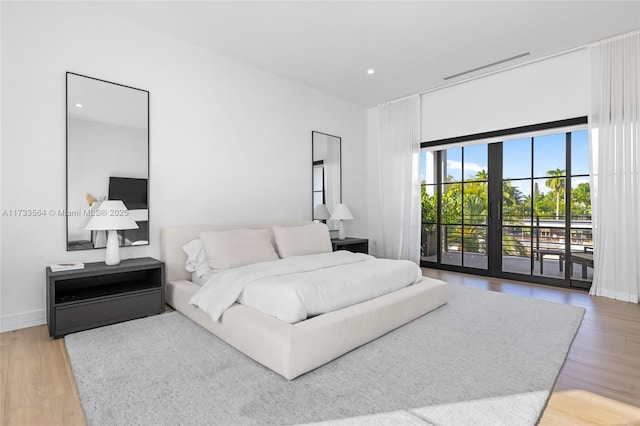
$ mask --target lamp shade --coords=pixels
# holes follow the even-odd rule
[[[83,211],[83,215],[79,221],[78,223],[78,227],[82,229],[86,229],[86,227],[91,219],[95,216],[96,212],[99,207],[101,203],[100,201],[93,201],[93,202],[89,208]]]
[[[127,209],[122,201],[118,200],[107,200],[102,202],[101,202],[97,209],[92,211],[92,215],[85,227],[86,230],[116,230],[137,229],[138,226],[134,220],[129,217]]]
[[[350,220],[354,219],[353,215],[345,204],[340,203],[336,205],[332,214],[330,218],[330,220]]]
[[[315,220],[325,220],[330,218],[330,215],[326,205],[324,204],[317,204],[314,209],[314,213],[313,215]]]

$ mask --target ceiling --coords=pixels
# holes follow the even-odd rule
[[[572,49],[640,28],[640,1],[476,1],[141,1],[91,2],[94,6],[226,56],[365,107],[439,87],[453,82]],[[445,77],[486,65],[530,51],[527,56],[445,81]],[[375,74],[366,74],[369,68],[375,69]]]

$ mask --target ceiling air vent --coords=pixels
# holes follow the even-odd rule
[[[530,55],[530,52],[526,52],[504,59],[485,65],[472,69],[459,73],[449,76],[444,78],[444,80],[448,80],[454,78],[477,71],[490,67],[510,61],[526,56]]]

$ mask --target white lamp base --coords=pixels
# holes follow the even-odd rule
[[[107,233],[107,239],[105,259],[105,265],[116,265],[120,263],[119,248],[118,236],[116,230],[108,230]]]
[[[343,240],[346,239],[344,229],[343,221],[341,220],[339,221],[338,238],[339,240]]]

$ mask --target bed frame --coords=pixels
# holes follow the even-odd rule
[[[259,229],[269,229],[273,226],[300,226],[311,222],[270,222],[207,226],[168,227],[161,229],[161,258],[165,262],[167,279],[166,292],[166,303],[243,353],[289,380],[293,379],[391,331],[447,303],[447,286],[445,282],[425,277],[420,282],[391,293],[364,302],[293,324],[286,323],[252,308],[236,303],[226,310],[219,321],[214,321],[202,310],[187,303],[199,286],[190,281],[191,275],[185,270],[186,256],[181,247],[192,239],[198,238],[200,232],[208,230],[221,230],[242,228]]]

